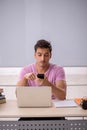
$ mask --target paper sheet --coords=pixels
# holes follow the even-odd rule
[[[78,106],[74,100],[70,99],[68,100],[54,100],[53,103],[55,107],[74,107]]]

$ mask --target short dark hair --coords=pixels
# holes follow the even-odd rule
[[[34,47],[35,53],[37,50],[37,48],[49,48],[50,54],[52,50],[52,48],[51,43],[43,39],[39,40],[38,40]]]

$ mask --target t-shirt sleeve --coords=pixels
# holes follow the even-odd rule
[[[59,80],[65,80],[65,72],[63,68],[64,67],[60,67],[56,73],[56,81]]]
[[[18,79],[18,80],[22,80],[23,79],[25,74],[27,73],[24,68],[22,68],[19,74]]]

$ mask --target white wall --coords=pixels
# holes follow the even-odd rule
[[[0,66],[3,67],[16,67],[20,67],[30,63],[34,62],[33,54],[34,50],[33,47],[37,40],[43,38],[52,42],[53,50],[53,55],[52,62],[62,65],[65,67],[76,66],[78,67],[87,66],[87,48],[87,43],[86,45],[87,39],[87,0],[0,0],[0,53]]]

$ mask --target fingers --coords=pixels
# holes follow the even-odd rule
[[[36,75],[33,73],[28,73],[24,76],[26,79],[35,80],[36,79]]]
[[[40,85],[47,85],[48,81],[47,77],[44,75],[44,79],[43,79],[36,77],[36,82]]]

